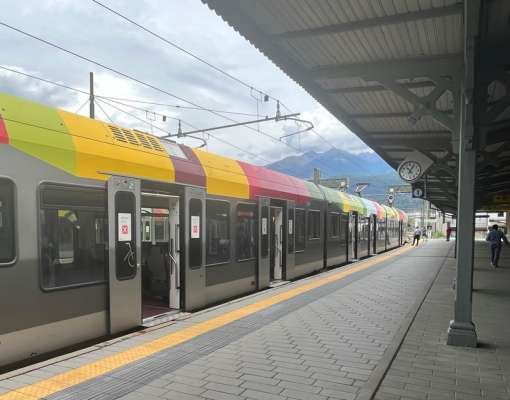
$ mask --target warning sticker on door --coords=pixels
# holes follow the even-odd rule
[[[263,235],[267,235],[267,218],[262,218],[261,225],[261,234]]]
[[[131,213],[118,213],[118,241],[121,242],[132,241],[132,230]]]
[[[288,224],[288,234],[291,235],[293,234],[293,220],[289,219]]]
[[[191,239],[196,239],[200,238],[200,216],[191,216]]]

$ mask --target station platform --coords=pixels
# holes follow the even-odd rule
[[[403,399],[510,399],[510,253],[503,251],[500,269],[490,269],[484,243],[477,244],[474,302],[474,316],[481,347],[473,349],[446,346],[446,329],[453,314],[454,242],[430,240],[416,248],[405,247],[352,264],[255,294],[160,325],[0,376],[0,400],[69,399],[178,400],[229,399],[277,400],[376,399],[384,400]]]
[[[495,400],[510,400],[510,249],[503,247],[500,260],[500,267],[494,270],[490,265],[487,243],[476,240],[475,247],[473,290],[473,317],[478,337],[478,348],[460,348],[446,345],[448,325],[453,316],[455,292],[451,289],[456,275],[455,259],[448,257],[442,260],[438,258],[437,263],[444,263],[435,282],[421,307],[383,381],[375,398],[382,400],[416,399]]]

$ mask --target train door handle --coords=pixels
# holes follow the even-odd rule
[[[180,254],[180,225],[176,223],[175,228],[175,254]],[[175,277],[176,281],[175,283],[176,289],[180,289],[180,264],[175,261],[175,265],[176,269]]]
[[[178,253],[180,252],[180,225],[178,224],[176,225],[175,226],[175,252]]]
[[[171,273],[173,273],[174,264],[176,266],[177,266],[177,262],[173,255],[170,253],[168,253],[168,255],[171,261]]]

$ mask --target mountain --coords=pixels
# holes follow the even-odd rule
[[[332,149],[323,153],[318,153],[310,151],[298,156],[290,156],[266,166],[273,170],[305,179],[312,177],[314,168],[316,167],[321,169],[321,176],[326,177],[333,177],[354,175],[363,176],[381,175],[395,171],[375,153],[365,153],[355,154],[337,149]]]
[[[335,177],[350,177],[350,193],[354,192],[356,183],[366,183],[370,185],[362,192],[364,197],[383,203],[387,202],[386,198],[389,186],[405,184],[391,167],[375,153],[367,153],[354,154],[338,149],[332,149],[323,153],[310,151],[298,156],[290,156],[265,166],[269,169],[304,179],[312,179],[314,168],[320,168],[322,178]],[[407,211],[418,210],[421,206],[421,200],[414,199],[408,194],[398,194],[394,205]]]

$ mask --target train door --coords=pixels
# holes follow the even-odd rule
[[[166,313],[180,308],[180,271],[179,238],[180,234],[179,209],[179,197],[164,194],[142,193],[141,203],[142,227],[142,262],[142,309],[143,319]]]
[[[283,244],[283,211],[281,207],[270,207],[271,214],[270,217],[270,277],[271,281],[278,281],[282,280]]]
[[[287,203],[287,227],[286,232],[287,238],[286,242],[287,246],[287,254],[283,274],[283,279],[287,279],[288,271],[293,271],[295,266],[295,238],[294,234],[295,228],[294,224],[295,216],[295,202],[290,200]]]
[[[184,224],[185,251],[184,286],[184,305],[186,310],[191,310],[205,306],[206,302],[205,290],[206,284],[205,259],[205,219],[206,215],[205,208],[205,190],[201,188],[190,187],[186,187],[184,193],[184,210],[183,220]]]
[[[367,242],[368,252],[368,256],[372,255],[372,243],[371,239],[372,231],[372,217],[371,215],[366,218],[366,222],[367,226],[366,225],[367,233]]]
[[[259,198],[259,208],[258,217],[259,215],[258,256],[257,281],[257,289],[260,290],[268,287],[270,282],[270,278],[269,233],[269,208],[270,200],[267,198]]]
[[[377,223],[377,217],[378,216],[374,215],[372,217],[372,240],[371,240],[373,248],[373,253],[374,255],[377,254],[377,228],[378,230]]]
[[[169,221],[169,226],[170,230],[169,241],[170,253],[169,251],[170,273],[169,298],[169,304],[170,308],[176,310],[180,309],[181,298],[180,295],[180,270],[181,266],[180,261],[181,257],[180,256],[181,249],[180,248],[180,210],[179,197],[173,199],[170,204]]]
[[[358,214],[355,212],[351,212],[349,219],[350,219],[349,224],[349,259],[354,260],[358,258],[358,253],[357,249],[358,243]]]
[[[107,186],[108,202],[109,248],[109,271],[108,275],[109,303],[109,334],[115,334],[132,328],[141,325],[141,312],[142,296],[140,267],[141,263],[141,248],[139,228],[140,224],[140,181],[136,179],[114,176],[108,179]]]

